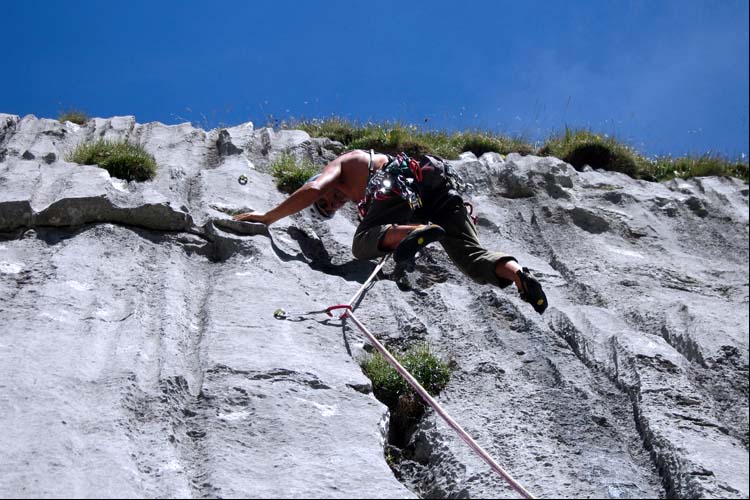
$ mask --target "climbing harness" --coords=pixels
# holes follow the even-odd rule
[[[359,328],[373,346],[409,384],[420,396],[459,436],[464,442],[516,491],[524,498],[531,499],[535,498],[505,470],[461,427],[405,368],[397,360],[359,320],[354,314],[354,308],[356,303],[388,259],[390,254],[382,258],[371,275],[353,296],[348,303],[335,305],[319,311],[311,311],[303,314],[317,314],[324,313],[332,317],[332,311],[344,310],[339,317],[342,321],[350,318],[355,325]],[[274,313],[275,319],[287,319],[290,315],[282,309],[277,309]]]
[[[365,197],[358,205],[359,215],[363,217],[373,200],[381,200],[390,198],[395,195],[405,200],[409,205],[411,209],[422,208],[422,201],[419,191],[419,184],[423,179],[422,165],[404,153],[401,153],[394,158],[389,156],[389,161],[380,169],[372,173],[367,185]]]
[[[370,150],[369,176],[365,197],[357,206],[360,217],[364,218],[373,200],[380,200],[387,199],[395,195],[400,197],[406,201],[412,210],[424,206],[420,191],[423,178],[423,170],[425,166],[402,152],[394,158],[389,155],[389,161],[379,170],[373,169],[372,156],[374,151]],[[449,163],[441,158],[429,155],[423,156],[432,166],[441,168],[450,188],[456,195],[473,192],[474,188],[473,184],[467,183],[463,179]],[[463,202],[474,224],[477,225],[477,217],[473,215],[474,207],[470,202]]]

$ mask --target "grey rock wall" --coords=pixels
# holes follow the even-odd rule
[[[352,258],[349,245],[357,222],[354,208],[348,208],[328,223],[315,222],[302,212],[271,227],[229,222],[231,212],[268,209],[283,200],[266,170],[270,161],[286,151],[324,164],[342,151],[341,145],[297,131],[255,130],[251,124],[207,132],[188,125],[138,124],[132,116],[92,120],[85,125],[0,114],[0,426],[0,495],[8,497],[90,496],[95,497],[512,497],[516,495],[429,411],[391,471],[383,454],[387,409],[376,400],[357,362],[364,340],[352,326],[322,317],[293,321],[274,320],[273,310],[309,311],[348,300],[375,266]],[[358,317],[391,346],[425,340],[456,365],[440,403],[525,486],[538,497],[748,497],[748,185],[735,179],[713,177],[651,184],[611,172],[579,171],[554,158],[466,154],[453,164],[472,185],[481,238],[487,247],[511,253],[541,277],[552,307],[541,318],[512,291],[476,285],[459,273],[439,247],[427,249],[404,287],[390,265],[359,306]],[[126,138],[147,148],[160,168],[154,181],[133,184],[111,178],[105,170],[64,161],[76,144],[99,138]]]

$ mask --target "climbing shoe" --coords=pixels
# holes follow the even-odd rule
[[[521,281],[522,286],[519,292],[522,299],[532,305],[535,311],[541,314],[545,311],[548,306],[548,304],[546,296],[539,281],[532,275],[528,268],[525,267],[516,272]]]
[[[402,262],[414,257],[421,248],[431,243],[441,240],[446,234],[443,228],[437,225],[430,224],[417,228],[404,238],[397,246],[393,253],[394,262]]]

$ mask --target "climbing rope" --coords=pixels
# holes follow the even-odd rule
[[[346,303],[353,307],[357,300],[364,292],[372,281],[377,275],[391,255],[392,254],[386,254],[381,260],[369,277],[356,293],[352,297],[352,298]]]
[[[275,310],[273,314],[274,318],[281,320],[289,319],[293,317],[301,317],[322,314],[326,314],[330,317],[332,317],[331,311],[337,309],[344,307],[348,307],[351,308],[356,306],[355,302],[356,302],[375,278],[387,261],[391,254],[388,254],[383,257],[369,277],[359,289],[346,304],[331,306],[320,310],[310,311],[288,312],[281,308]]]
[[[353,313],[355,303],[365,291],[387,260],[390,254],[382,258],[371,275],[354,295],[348,303],[335,305],[322,310],[293,314],[286,313],[282,308],[274,312],[274,317],[278,319],[286,319],[291,316],[298,316],[324,313],[332,317],[332,312],[342,308],[344,312],[338,317],[343,320],[350,318],[353,322],[363,333],[373,346],[410,385],[428,405],[432,407],[439,416],[455,431],[464,442],[488,464],[493,471],[499,475],[516,491],[524,498],[531,499],[535,498],[491,457],[442,407],[421,385],[356,317]]]
[[[529,499],[535,498],[507,472],[439,405],[420,384],[395,358],[354,315],[351,309],[346,309],[341,318],[351,318],[355,324],[367,337],[372,344],[383,356],[414,389],[428,405],[432,407],[435,411],[459,436],[465,442],[498,474],[515,490],[523,497]]]

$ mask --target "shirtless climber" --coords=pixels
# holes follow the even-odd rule
[[[328,220],[348,201],[357,201],[362,219],[355,233],[352,250],[355,258],[370,259],[392,252],[395,262],[403,261],[413,256],[423,246],[438,240],[451,259],[463,273],[479,284],[489,283],[504,288],[514,282],[523,300],[529,302],[540,315],[549,305],[540,283],[510,255],[488,251],[479,244],[476,228],[462,199],[455,189],[460,180],[447,163],[435,157],[424,156],[419,162],[402,153],[396,157],[384,154],[356,150],[344,154],[327,164],[319,175],[315,176],[276,207],[266,213],[254,212],[236,215],[234,219],[240,221],[259,222],[268,225],[310,207],[314,214]]]

